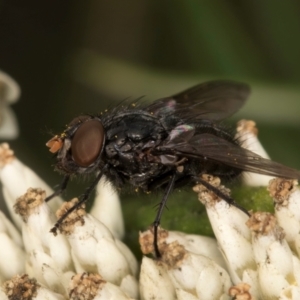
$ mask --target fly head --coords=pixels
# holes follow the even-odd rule
[[[55,153],[57,158],[56,169],[66,174],[80,174],[93,172],[101,166],[101,157],[105,143],[105,131],[100,118],[87,115],[83,115],[74,119],[68,124],[66,129],[59,135],[56,135],[45,144],[50,148],[50,152]]]

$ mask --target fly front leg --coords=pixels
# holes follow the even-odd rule
[[[62,182],[58,187],[52,194],[45,198],[45,202],[47,202],[54,198],[55,197],[61,195],[65,190],[68,184],[70,177],[70,175],[65,175]]]
[[[67,210],[65,214],[61,216],[50,231],[51,232],[55,235],[57,234],[57,230],[59,227],[69,214],[75,210],[88,200],[91,194],[96,187],[102,176],[107,167],[107,165],[105,165],[101,171],[98,174],[92,183],[85,191],[80,197],[80,199],[78,203],[77,203],[72,207],[68,210]]]

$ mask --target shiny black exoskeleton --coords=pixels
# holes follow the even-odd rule
[[[116,187],[121,187],[125,184],[148,191],[162,187],[165,191],[154,225],[156,255],[159,256],[156,241],[157,228],[159,224],[162,211],[171,190],[188,182],[200,182],[213,191],[220,194],[218,190],[206,182],[200,179],[200,174],[210,174],[225,179],[231,179],[239,175],[242,171],[246,171],[292,179],[300,179],[300,172],[263,158],[256,154],[241,147],[239,141],[235,140],[232,133],[221,126],[219,122],[239,110],[248,97],[250,90],[246,84],[228,81],[214,81],[201,84],[171,97],[160,99],[147,106],[131,104],[127,106],[118,106],[111,111],[99,116],[86,115],[75,118],[67,127],[63,133],[54,137],[47,144],[52,152],[57,154],[56,168],[66,175],[60,189],[48,198],[48,200],[60,193],[65,189],[70,176],[79,174],[98,173],[95,180],[82,196],[80,204],[86,201],[89,195],[104,174]],[[237,206],[229,196],[222,195],[227,202]],[[57,222],[56,227],[66,217],[64,216]]]

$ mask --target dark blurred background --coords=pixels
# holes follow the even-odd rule
[[[184,0],[146,0],[107,1],[95,0],[79,1],[63,0],[26,1],[10,0],[0,2],[0,68],[12,76],[21,85],[22,93],[20,101],[13,106],[20,126],[20,137],[11,143],[18,157],[37,172],[53,186],[60,181],[60,175],[53,173],[51,155],[45,145],[52,133],[59,133],[74,116],[84,112],[99,112],[113,101],[120,101],[127,97],[145,96],[150,100],[166,96],[205,80],[220,78],[228,78],[247,82],[252,85],[253,93],[248,103],[236,118],[250,118],[256,121],[260,130],[260,138],[273,159],[300,169],[300,28],[300,1],[254,0],[214,0],[206,1]]]

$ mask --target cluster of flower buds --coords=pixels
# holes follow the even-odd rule
[[[84,205],[73,211],[58,227],[59,234],[55,235],[51,231],[56,221],[53,210],[60,206],[56,213],[58,217],[63,214],[70,208],[78,202],[77,198],[65,203],[61,199],[50,201],[52,208],[45,201],[46,194],[52,194],[51,189],[32,171],[18,160],[10,149],[7,144],[1,144],[0,149],[0,179],[2,183],[2,189],[7,206],[16,220],[17,228],[8,220],[4,214],[0,212],[0,222],[1,226],[0,239],[2,246],[0,250],[0,282],[2,286],[0,293],[0,299],[126,299],[139,299],[138,279],[138,264],[134,256],[126,245],[119,239],[124,233],[124,228],[119,199],[109,182],[101,181],[98,187],[100,191],[95,200],[97,204],[92,210],[92,214],[87,214],[84,209]],[[102,206],[111,218],[104,217],[101,221],[103,213]],[[27,188],[31,186],[43,188]]]
[[[250,213],[250,218],[241,210],[225,201],[202,185],[196,185],[193,189],[198,195],[199,200],[205,205],[216,239],[179,232],[169,231],[159,228],[157,245],[161,256],[157,258],[150,258],[154,251],[153,228],[141,233],[139,241],[144,255],[140,266],[131,251],[121,240],[124,234],[124,228],[120,204],[117,194],[109,183],[104,180],[99,183],[95,204],[90,213],[86,213],[83,205],[77,207],[53,230],[56,221],[79,202],[76,198],[64,203],[59,197],[45,204],[45,196],[51,194],[51,189],[32,171],[18,160],[6,144],[1,144],[0,149],[0,177],[4,197],[15,224],[14,226],[4,214],[0,212],[0,299],[54,299],[136,299],[219,300],[300,299],[300,191],[296,186],[298,181],[275,178],[270,181],[268,189],[275,204],[275,214],[263,212]],[[251,143],[252,150],[263,156],[267,156],[257,139],[254,124],[243,121],[239,126],[238,135]],[[210,175],[202,175],[202,179],[219,189],[223,195],[230,195],[230,190],[223,186],[218,178]],[[263,185],[267,179],[259,175],[244,176],[250,185],[255,185],[260,181]]]

